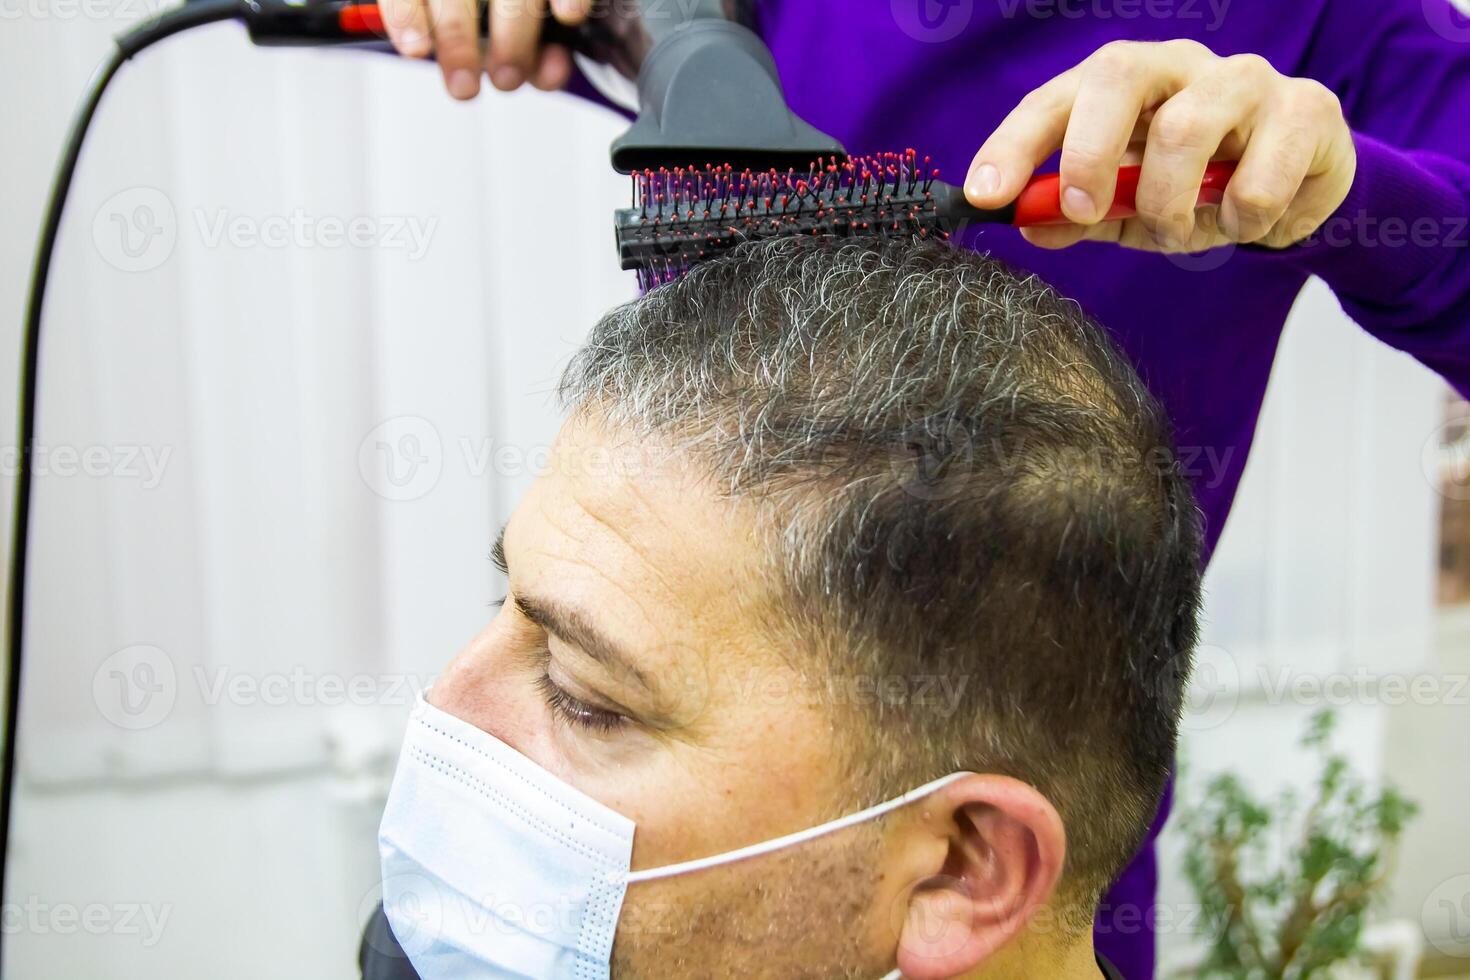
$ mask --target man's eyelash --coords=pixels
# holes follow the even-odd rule
[[[623,715],[591,705],[571,695],[555,683],[544,671],[537,679],[537,687],[549,708],[569,724],[602,733],[610,732],[622,726],[627,721]]]

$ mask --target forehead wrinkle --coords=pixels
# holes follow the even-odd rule
[[[746,664],[770,663],[800,677],[804,672],[802,662],[788,646],[786,633],[772,628],[772,616],[782,620],[767,566],[769,542],[760,514],[750,508],[750,500],[723,495],[695,456],[670,445],[658,435],[628,430],[590,415],[569,420],[558,440],[563,454],[584,452],[588,440],[640,454],[652,464],[633,468],[654,482],[652,486],[630,477],[600,482],[568,476],[557,489],[578,510],[624,546],[648,569],[657,588],[629,590],[627,582],[579,557],[566,559],[583,565],[632,600],[648,623],[675,643],[695,646],[698,658],[708,666],[733,663],[729,655],[737,652]],[[665,631],[647,603],[654,592],[669,597],[662,612],[674,611],[679,617]],[[668,561],[655,560],[659,533],[668,552]],[[619,507],[629,510],[629,516],[620,520]],[[710,568],[723,570],[717,577],[709,574]],[[646,521],[646,531],[633,525]]]
[[[713,563],[698,558],[701,547],[722,534],[735,549],[729,556],[749,560],[750,543],[729,532],[733,516],[710,482],[700,479],[696,461],[663,443],[600,425],[593,419],[584,418],[570,423],[568,429],[584,438],[612,444],[642,456],[650,465],[634,468],[664,489],[664,493],[654,491],[640,479],[624,476],[611,485],[570,479],[568,496],[580,511],[605,529],[635,555],[650,572],[670,604],[686,608],[694,620],[707,605],[704,598],[715,583],[698,577]],[[697,581],[704,587],[697,596],[689,596],[689,583]],[[631,519],[619,519],[618,509],[628,509]],[[648,526],[633,530],[634,521]]]
[[[629,602],[642,621],[642,628],[648,631],[647,637],[610,635],[623,641],[622,646],[629,655],[645,661],[642,665],[650,675],[670,666],[667,638],[671,630],[654,615],[647,589],[631,587],[626,576],[613,573],[598,562],[587,557],[586,542],[588,535],[585,529],[575,530],[563,525],[576,522],[574,516],[561,513],[544,499],[538,499],[535,503],[538,514],[549,528],[554,529],[566,544],[560,547],[556,542],[537,541],[525,549],[553,561],[572,565],[589,573]],[[611,524],[589,511],[574,493],[564,491],[550,496],[554,499],[565,498],[571,505],[598,525],[615,531]],[[542,590],[547,597],[554,598],[560,593],[554,587],[544,586]],[[583,604],[583,611],[589,616],[595,614],[595,609],[587,609]],[[610,622],[604,628],[612,632],[614,626]],[[696,655],[704,655],[700,649]],[[644,564],[651,564],[644,558]]]
[[[636,556],[644,567],[649,570],[668,598],[676,602],[680,599],[681,593],[674,580],[665,569],[662,562],[655,560],[650,548],[642,542],[643,536],[634,534],[624,528],[620,522],[601,513],[599,508],[579,498],[575,490],[570,495],[576,505],[589,519],[606,530],[630,552]],[[644,512],[650,514],[667,530],[672,530],[670,523],[655,511],[641,494],[635,491],[632,495],[638,498]]]
[[[542,542],[529,549],[554,561],[575,565],[585,569],[626,597],[636,606],[648,625],[657,627],[644,604],[640,590],[631,589],[626,581],[604,570],[599,563],[588,559],[583,552],[570,546],[565,554],[553,545]],[[558,515],[543,502],[538,502],[538,509],[546,525],[554,529],[561,538],[573,545],[586,546],[585,535],[578,534],[558,520]],[[573,505],[600,525],[608,525],[589,513],[576,498],[574,494],[567,494]]]

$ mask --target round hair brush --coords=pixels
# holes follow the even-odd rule
[[[645,290],[677,277],[694,265],[740,243],[787,235],[947,237],[973,224],[1005,224],[1022,227],[1068,223],[1060,207],[1060,174],[1034,176],[1014,202],[993,210],[970,206],[961,188],[941,181],[929,158],[910,151],[849,158],[821,158],[804,170],[738,170],[727,164],[696,169],[646,169],[633,175],[633,206],[616,213],[616,234],[622,268],[637,271]],[[1120,168],[1116,194],[1106,219],[1126,218],[1135,214],[1139,166]],[[1206,167],[1197,204],[1218,204],[1237,164],[1219,161]]]

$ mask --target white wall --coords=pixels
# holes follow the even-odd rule
[[[1392,780],[1432,812],[1417,827],[1418,863],[1400,875],[1386,914],[1418,920],[1427,893],[1453,873],[1470,870],[1470,845],[1463,837],[1463,813],[1449,809],[1466,781],[1454,743],[1425,737],[1424,728],[1444,704],[1414,703],[1380,681],[1408,684],[1417,677],[1436,678],[1451,667],[1442,664],[1434,601],[1439,498],[1426,470],[1426,449],[1436,445],[1443,416],[1444,384],[1420,364],[1368,337],[1343,315],[1330,291],[1314,280],[1305,290],[1287,325],[1244,481],[1206,578],[1206,621],[1191,705],[1185,720],[1182,755],[1188,773],[1177,809],[1188,806],[1189,787],[1202,787],[1215,772],[1234,771],[1263,799],[1290,787],[1306,793],[1318,775],[1319,761],[1296,745],[1311,715],[1325,706],[1338,710],[1337,746],[1370,781]],[[1166,867],[1160,900],[1178,927],[1161,930],[1162,961],[1168,968],[1188,964],[1200,948],[1192,895],[1177,872],[1183,841],[1169,834],[1163,852]],[[1408,759],[1418,762],[1419,778],[1408,779],[1400,769]],[[1455,693],[1449,685],[1434,688],[1441,696]]]
[[[255,50],[233,24],[203,30],[136,58],[113,83],[85,153],[58,249],[47,312],[40,442],[61,454],[37,485],[21,781],[10,888],[21,933],[7,937],[7,977],[276,976],[353,977],[357,929],[374,896],[376,800],[411,696],[483,623],[498,586],[488,555],[492,539],[556,426],[548,392],[559,366],[601,311],[634,293],[632,278],[616,269],[609,218],[628,190],[604,163],[618,120],[573,100],[531,93],[458,107],[443,96],[437,70],[378,55]],[[135,7],[99,21],[60,8],[0,24],[0,128],[6,135],[0,376],[10,377],[34,232],[64,123],[88,73]],[[295,223],[306,243],[281,246],[251,238]],[[88,452],[96,475],[69,473],[67,451]],[[338,243],[350,221],[382,248]],[[11,399],[0,399],[0,431],[13,431]],[[96,915],[95,936],[70,916]]]
[[[253,50],[234,26],[219,26],[145,54],[125,69],[105,103],[82,164],[57,257],[46,325],[41,442],[64,453],[38,483],[23,768],[10,893],[29,924],[7,940],[12,976],[352,977],[357,925],[374,898],[374,805],[408,698],[482,622],[497,586],[486,553],[556,423],[547,394],[558,364],[601,311],[633,290],[614,266],[608,220],[627,188],[601,165],[618,121],[574,102],[532,93],[456,107],[440,93],[436,71],[374,56]],[[1300,778],[1288,747],[1306,710],[1272,703],[1258,670],[1416,669],[1429,654],[1434,507],[1419,455],[1437,422],[1438,384],[1414,365],[1366,340],[1317,289],[1294,318],[1241,500],[1210,574],[1209,676],[1187,741],[1199,771],[1246,766],[1267,784]],[[0,207],[9,219],[0,238],[0,377],[10,377],[34,230],[65,118],[107,40],[141,9],[37,3],[31,14],[0,25],[0,132],[7,134]],[[1385,768],[1384,711],[1357,703],[1348,733],[1354,757],[1373,774]],[[328,224],[358,219],[377,235],[418,228],[423,247],[333,245]],[[300,218],[306,243],[277,248],[241,237]],[[102,475],[68,474],[67,448],[89,456]],[[92,935],[70,918],[88,909],[100,924]],[[10,401],[0,398],[0,432],[13,430]],[[1185,956],[1188,937],[1168,937],[1171,955]],[[1185,901],[1171,877],[1164,900]]]

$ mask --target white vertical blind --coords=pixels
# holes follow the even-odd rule
[[[87,146],[57,253],[46,324],[40,442],[63,455],[37,485],[19,811],[11,883],[14,898],[53,910],[99,904],[165,919],[161,932],[27,929],[6,942],[17,976],[259,975],[352,976],[357,927],[373,900],[375,799],[410,697],[487,620],[498,583],[488,558],[491,541],[557,426],[549,395],[559,365],[603,310],[634,294],[632,278],[617,269],[609,219],[628,191],[605,163],[621,121],[601,109],[533,92],[457,106],[443,95],[437,69],[374,54],[254,49],[232,24],[181,36],[129,63],[113,84]],[[0,105],[8,146],[0,301],[9,315],[0,369],[12,370],[30,250],[64,123],[91,67],[126,21],[56,15],[5,23],[0,70],[8,91],[37,94]],[[97,476],[68,475],[62,460],[98,452]],[[0,426],[14,428],[8,399]]]
[[[1294,309],[1281,346],[1245,478],[1207,576],[1206,657],[1221,668],[1233,695],[1251,697],[1288,676],[1332,674],[1362,667],[1381,672],[1411,672],[1425,667],[1433,621],[1438,497],[1423,468],[1423,450],[1441,425],[1443,383],[1417,362],[1371,338],[1346,318],[1328,288],[1313,280]]]

